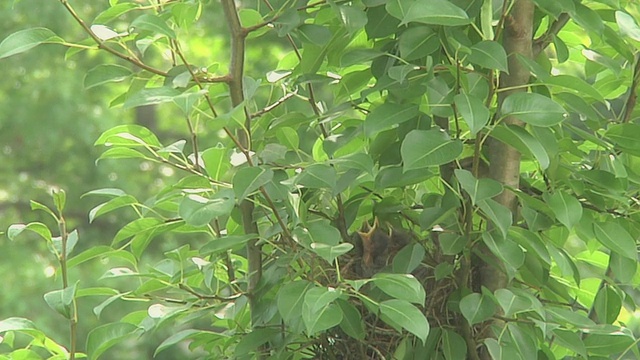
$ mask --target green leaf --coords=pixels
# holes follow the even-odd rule
[[[183,93],[181,91],[169,86],[163,86],[165,87],[147,88],[141,89],[141,90],[130,95],[125,101],[123,105],[123,109],[128,109],[143,106],[171,102]]]
[[[374,275],[373,280],[377,287],[390,296],[397,299],[403,300],[421,305],[424,305],[426,293],[422,285],[412,274],[398,274],[378,273]]]
[[[605,285],[598,291],[595,297],[593,307],[598,317],[599,323],[613,324],[619,316],[622,305],[622,300],[619,294],[610,285]]]
[[[9,331],[31,330],[35,330],[36,328],[32,321],[24,318],[16,317],[11,317],[0,321],[0,333],[5,333]]]
[[[318,255],[331,264],[333,264],[335,259],[340,256],[350,251],[354,246],[349,243],[344,243],[337,245],[329,245],[321,243],[317,243],[313,242],[310,246],[313,251]]]
[[[52,234],[47,226],[41,223],[37,222],[26,224],[14,224],[9,227],[7,231],[7,235],[9,239],[13,241],[19,235],[24,231],[27,230],[34,232],[48,242],[51,242],[52,238]]]
[[[195,194],[190,194],[184,197],[179,206],[178,212],[179,216],[183,218],[187,224],[194,226],[204,226],[217,217],[224,216],[230,214],[235,204],[235,199],[233,190],[229,189],[223,189],[210,198]]]
[[[376,134],[381,131],[390,129],[419,115],[418,106],[414,105],[403,105],[392,103],[386,103],[372,110],[367,116],[364,123],[364,131],[366,136],[371,138]]]
[[[585,347],[589,355],[598,355],[611,358],[612,354],[618,354],[626,350],[634,344],[635,340],[632,334],[621,331],[617,331],[609,334],[589,334],[584,340]]]
[[[323,26],[314,24],[303,24],[296,29],[295,33],[305,42],[314,44],[319,46],[323,46],[327,44],[331,39],[332,35],[331,31],[327,28]]]
[[[54,190],[52,191],[52,195],[55,207],[58,212],[58,213],[62,213],[64,210],[66,203],[66,193],[64,190],[60,189],[61,190]]]
[[[155,34],[159,34],[164,35],[172,39],[176,39],[176,34],[168,25],[163,19],[155,15],[149,14],[144,14],[134,19],[130,26],[137,30],[139,29],[153,32]]]
[[[123,66],[111,64],[102,64],[93,68],[87,72],[84,78],[84,87],[87,89],[100,85],[113,82],[119,82],[123,81],[132,75],[132,71],[130,69]]]
[[[633,17],[627,13],[622,11],[616,11],[615,14],[616,23],[618,24],[619,30],[622,36],[631,38],[636,41],[640,41],[640,28]]]
[[[71,320],[72,313],[72,309],[71,305],[75,296],[77,283],[62,290],[56,290],[49,292],[44,295],[44,299],[48,306],[52,309],[66,318]]]
[[[410,303],[404,300],[394,299],[382,301],[379,305],[381,316],[381,320],[397,329],[403,328],[413,334],[424,342],[426,342],[430,328],[428,321],[422,312],[416,307]]]
[[[343,318],[340,324],[340,327],[345,333],[353,338],[360,340],[363,340],[366,336],[363,322],[362,317],[360,313],[357,308],[347,301],[339,299],[335,302],[340,308],[343,314]]]
[[[304,169],[298,176],[296,179],[296,184],[308,188],[325,188],[332,189],[336,186],[337,178],[336,172],[334,168],[325,164],[312,164]]]
[[[463,148],[462,143],[458,140],[451,140],[447,134],[441,130],[433,129],[435,130],[413,130],[407,134],[401,145],[401,155],[404,163],[402,168],[405,172],[410,170],[419,169],[431,166],[438,166],[452,161],[458,157],[462,152]]]
[[[117,246],[121,242],[133,236],[139,235],[139,234],[152,231],[158,227],[163,225],[165,223],[163,221],[157,218],[140,218],[130,222],[119,230],[116,234],[112,242],[112,246]]]
[[[128,12],[133,9],[137,8],[138,6],[134,4],[130,3],[121,3],[112,6],[107,9],[96,16],[92,23],[95,24],[106,24],[115,19]]]
[[[0,44],[0,59],[25,52],[43,43],[61,43],[64,41],[48,28],[32,28],[19,31],[12,34],[5,38]]]
[[[216,180],[221,180],[226,171],[231,167],[228,161],[228,150],[225,146],[219,143],[215,146],[207,149],[203,152],[201,156],[203,160],[205,169],[210,177]]]
[[[187,329],[178,332],[172,335],[168,338],[163,341],[156,349],[154,353],[154,357],[159,353],[164,350],[172,346],[185,341],[192,338],[193,336],[202,332],[202,330]]]
[[[467,346],[465,340],[458,334],[451,330],[445,329],[442,333],[442,343],[441,348],[444,354],[445,359],[449,360],[453,360],[466,359],[467,351]]]
[[[406,171],[403,171],[402,166],[392,166],[381,169],[375,179],[376,188],[380,189],[398,187],[402,187],[419,183],[436,175],[434,173],[424,168]]]
[[[482,66],[487,69],[496,69],[509,74],[508,68],[506,51],[504,49],[498,42],[486,40],[475,44],[471,48],[471,53],[467,58],[468,61],[476,65]]]
[[[94,246],[73,257],[73,258],[68,259],[67,263],[67,267],[70,269],[85,262],[95,258],[100,257],[107,254],[113,250],[110,246],[100,245],[98,246]]]
[[[341,291],[333,288],[315,287],[307,291],[305,295],[304,302],[302,306],[302,318],[308,334],[312,335],[324,330],[334,327],[342,322],[343,315],[340,307],[333,303],[342,293]]]
[[[247,167],[239,170],[235,175],[233,179],[233,190],[236,196],[236,198],[239,202],[245,199],[250,194],[262,186],[268,183],[273,177],[273,172],[270,168],[264,167]]]
[[[140,146],[144,144],[153,147],[162,147],[155,134],[145,127],[138,125],[118,125],[102,133],[93,145],[99,145],[112,146],[116,145],[127,146]],[[122,137],[123,134],[132,135],[128,137]],[[130,140],[133,138],[137,140]]]
[[[386,10],[393,16],[401,20],[401,25],[407,24],[413,22],[421,23],[431,25],[456,26],[469,24],[470,20],[466,12],[449,1],[445,0],[389,0],[386,5]]]
[[[509,95],[504,101],[501,108],[502,115],[507,116],[513,116],[527,123],[535,126],[548,127],[558,124],[566,118],[566,112],[559,104],[549,98],[539,94],[519,92]]]
[[[549,156],[544,146],[524,128],[516,125],[510,125],[500,124],[493,129],[490,134],[494,138],[500,140],[500,141],[513,147],[523,154],[529,154],[535,157],[543,170],[547,169],[550,163]]]
[[[306,292],[314,286],[310,282],[303,280],[295,280],[297,281],[290,282],[281,287],[278,293],[276,301],[279,312],[286,324],[289,323],[295,319],[299,319],[301,315]]]
[[[367,23],[365,26],[365,30],[369,39],[382,38],[386,37],[394,33],[397,29],[400,21],[387,12],[384,6],[374,6],[366,9]]]
[[[489,297],[478,293],[472,293],[462,298],[459,305],[461,312],[470,325],[473,325],[487,320],[493,316],[495,312],[495,305]]]
[[[433,53],[439,49],[440,45],[440,40],[437,33],[428,26],[415,26],[404,31],[399,37],[398,44],[401,56],[405,61],[410,61],[422,58]]]
[[[551,195],[545,192],[544,198],[545,202],[549,205],[557,220],[564,225],[570,230],[576,225],[582,216],[582,207],[579,201],[574,197],[561,191],[559,191]]]
[[[512,317],[516,314],[523,312],[530,311],[533,305],[530,299],[526,297],[517,295],[511,291],[507,289],[497,289],[494,294],[499,304],[502,308],[506,317]]]
[[[454,172],[458,181],[462,187],[468,194],[473,204],[475,204],[486,199],[490,199],[503,192],[503,186],[498,182],[494,180],[486,178],[480,179],[476,179],[471,172],[461,169],[456,169]]]
[[[48,214],[56,221],[59,220],[57,216],[49,207],[35,201],[31,200],[30,202],[30,206],[32,210],[40,210],[45,212]]]
[[[454,96],[454,101],[456,109],[466,122],[472,135],[476,135],[488,122],[491,114],[482,101],[476,97],[462,93]]]
[[[509,229],[512,223],[512,214],[510,210],[504,206],[492,199],[486,199],[478,202],[478,206],[482,211],[492,222],[500,231],[504,238],[506,238]]]
[[[573,331],[562,329],[554,329],[553,333],[555,337],[555,340],[559,345],[571,350],[582,356],[584,359],[588,358],[586,351],[586,348],[581,338],[578,334]]]
[[[230,249],[236,250],[240,248],[252,239],[258,238],[256,234],[249,234],[247,235],[231,235],[209,240],[207,244],[200,249],[200,253],[203,255],[218,254]]]
[[[631,150],[640,151],[640,143],[638,140],[640,137],[640,125],[633,123],[626,123],[622,124],[615,124],[610,126],[605,133],[605,136],[615,144],[621,148]]]
[[[612,251],[623,257],[637,261],[637,254],[636,243],[634,239],[623,227],[616,223],[612,222],[606,222],[602,223],[594,223],[593,227],[596,238],[599,242]]]
[[[491,251],[493,253],[508,266],[507,269],[507,275],[511,278],[516,275],[513,273],[525,263],[525,254],[518,244],[507,238],[493,236],[494,233],[488,232],[483,232],[482,237],[483,241]]]
[[[392,266],[394,273],[408,274],[414,271],[421,263],[424,258],[426,252],[422,244],[416,244],[418,243],[403,247],[395,256],[394,255]]]
[[[601,102],[605,102],[605,100],[601,93],[590,84],[578,77],[570,75],[557,75],[555,76],[546,77],[543,81],[544,84],[555,86],[565,89],[572,90],[576,94],[584,98],[588,98],[590,97],[596,100]]]
[[[99,326],[90,331],[87,337],[86,349],[89,360],[94,360],[99,358],[104,352],[118,343],[128,339],[131,340],[133,334],[137,331],[137,326],[129,323],[111,323]]]
[[[367,22],[367,17],[365,12],[361,9],[354,5],[343,5],[337,7],[338,14],[341,21],[344,25],[348,32],[353,35],[355,33],[361,30],[366,26]]]
[[[130,195],[126,195],[109,200],[104,203],[98,205],[89,211],[89,222],[91,223],[97,218],[102,215],[106,214],[117,209],[128,206],[138,204],[137,199]]]

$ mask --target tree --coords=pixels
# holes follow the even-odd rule
[[[89,212],[92,221],[116,210],[130,207],[136,215],[115,234],[111,246],[93,247],[71,257],[75,234],[64,227],[64,193],[54,193],[54,210],[46,210],[59,225],[57,238],[41,223],[12,225],[6,233],[11,239],[29,229],[51,243],[62,268],[63,288],[45,295],[45,301],[70,321],[70,359],[76,355],[75,326],[80,317],[76,305],[85,296],[109,296],[101,308],[124,298],[151,301],[145,312],[133,311],[120,321],[99,326],[88,335],[85,352],[94,359],[122,340],[170,325],[181,328],[157,347],[156,354],[180,343],[214,357],[339,358],[551,359],[567,357],[600,358],[639,356],[632,321],[638,281],[636,240],[640,234],[637,211],[638,113],[635,109],[638,78],[639,6],[629,1],[511,1],[413,0],[214,2],[202,1],[114,2],[90,21],[67,1],[59,1],[85,32],[87,40],[63,39],[47,28],[31,28],[12,33],[0,45],[0,60],[48,42],[70,47],[68,54],[98,50],[110,54],[113,62],[98,65],[84,76],[86,87],[128,81],[129,87],[110,103],[128,109],[157,104],[164,113],[183,118],[188,137],[171,143],[140,124],[120,124],[104,132],[95,143],[105,149],[99,159],[133,158],[172,167],[183,175],[145,200],[124,189],[101,189],[87,193],[107,199]],[[99,257],[116,259],[122,264],[107,271],[106,278],[134,278],[124,290],[73,286],[65,270]],[[0,332],[24,333],[53,354],[61,351],[26,319],[12,318],[0,322]],[[227,26],[227,60],[203,51],[197,33],[221,30],[222,18]],[[144,256],[167,237],[184,241],[166,250],[163,260],[147,261]],[[198,19],[221,8],[214,25]]]

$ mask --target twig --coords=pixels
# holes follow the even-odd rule
[[[251,114],[250,116],[252,119],[263,115],[271,111],[289,99],[297,95],[297,91],[293,91],[295,92],[288,93],[286,94],[275,102],[260,110],[256,112]]]
[[[548,28],[546,32],[533,41],[533,57],[535,58],[550,45],[554,38],[568,22],[570,18],[567,13],[562,13]]]

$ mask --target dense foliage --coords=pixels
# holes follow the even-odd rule
[[[30,206],[49,219],[12,225],[5,233],[10,240],[36,235],[47,244],[58,264],[59,288],[44,294],[44,301],[68,323],[68,337],[43,331],[36,318],[12,317],[0,320],[0,358],[93,359],[163,333],[149,357],[174,352],[173,358],[306,358],[483,359],[638,358],[640,329],[635,315],[640,279],[637,262],[640,129],[636,90],[640,76],[640,5],[624,0],[469,0],[245,1],[223,0],[111,1],[104,8],[82,7],[60,0],[57,7],[84,35],[36,26],[15,31],[0,43],[0,61],[14,60],[40,44],[57,44],[68,48],[59,64],[77,61],[94,66],[82,75],[85,89],[102,89],[104,111],[129,115],[97,136],[98,169],[118,168],[121,177],[145,173],[144,180],[88,191],[82,196],[100,202],[87,213],[95,226],[116,214],[110,245],[85,241],[67,222],[65,212],[70,195],[55,189],[51,206],[33,201]],[[68,92],[62,84],[50,83],[68,101],[86,96],[83,91]],[[107,267],[98,279],[81,279],[82,268]],[[115,308],[119,318],[97,324],[96,316]],[[88,131],[78,119],[73,125],[80,137]],[[77,330],[85,323],[95,324],[85,337]],[[94,299],[102,300],[90,311],[81,305]],[[54,148],[70,151],[71,143],[52,143]],[[97,176],[88,170],[77,179]]]

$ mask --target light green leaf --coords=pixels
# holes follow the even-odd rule
[[[133,9],[137,8],[138,6],[134,4],[130,3],[121,3],[112,6],[102,12],[93,20],[93,24],[106,24],[115,19],[128,12]]]
[[[616,11],[615,14],[616,23],[617,23],[621,34],[632,39],[636,41],[640,41],[640,28],[633,17],[627,13],[622,11]]]
[[[134,19],[130,26],[137,30],[144,30],[153,32],[155,34],[159,34],[164,35],[172,39],[176,39],[176,34],[163,19],[158,16],[150,14],[144,14]]]
[[[634,344],[635,340],[632,334],[621,331],[617,331],[609,334],[590,334],[584,338],[584,344],[589,355],[598,355],[610,358],[613,354],[618,354],[628,349]]]
[[[467,58],[467,60],[474,64],[481,66],[487,69],[496,69],[506,73],[508,73],[507,54],[503,47],[498,42],[486,40],[475,44],[471,47],[471,53]]]
[[[239,202],[246,198],[250,194],[262,186],[268,183],[273,177],[273,172],[270,168],[262,167],[247,167],[239,170],[235,175],[233,179],[233,188],[236,198]]]
[[[89,211],[89,222],[91,223],[97,218],[102,215],[106,214],[117,209],[128,206],[138,204],[137,199],[130,195],[126,195],[109,200],[104,203],[98,205]]]
[[[129,323],[110,323],[99,326],[90,331],[87,337],[86,349],[89,360],[93,360],[97,359],[107,350],[117,344],[127,339],[132,339],[138,327]]]
[[[602,286],[595,297],[593,307],[598,317],[599,323],[613,324],[619,316],[622,305],[622,300],[619,294],[610,285]]]
[[[0,59],[25,52],[43,43],[61,43],[64,41],[48,28],[32,28],[19,31],[12,34],[5,38],[0,44]]]
[[[296,29],[295,33],[305,42],[314,44],[319,46],[323,46],[327,44],[331,39],[332,35],[331,31],[326,27],[320,25],[312,24],[303,24]]]
[[[398,187],[402,187],[419,183],[436,175],[427,169],[423,168],[416,169],[407,171],[403,171],[402,166],[392,166],[381,169],[375,179],[376,188],[380,189]]]
[[[384,301],[379,304],[380,313],[383,321],[397,329],[403,328],[413,334],[424,342],[426,342],[430,328],[428,321],[422,312],[412,304],[404,300],[394,299]]]
[[[513,116],[525,122],[535,126],[548,127],[558,124],[564,120],[566,116],[565,110],[557,103],[549,98],[539,94],[519,92],[508,96],[504,101],[501,108],[502,115],[508,116]]]
[[[385,130],[390,129],[402,123],[418,116],[418,106],[414,105],[403,105],[392,103],[386,103],[372,110],[367,116],[364,123],[364,132],[367,137],[372,137],[379,132]]]
[[[549,205],[557,220],[564,225],[570,230],[576,225],[582,216],[582,207],[579,201],[574,197],[561,191],[559,191],[551,195],[547,193],[544,196],[545,202]]]
[[[495,312],[495,305],[489,297],[478,293],[472,293],[462,298],[459,305],[461,312],[470,325],[473,325],[487,320],[493,316]]]
[[[52,235],[48,227],[42,223],[37,222],[33,222],[28,224],[14,224],[9,227],[7,231],[7,235],[10,240],[13,240],[24,231],[27,230],[34,232],[48,242],[51,242],[52,238]]]
[[[482,235],[482,239],[489,249],[493,253],[508,266],[507,269],[507,274],[511,279],[514,275],[514,271],[520,268],[525,263],[525,254],[518,244],[507,238],[503,238],[495,236],[490,232],[484,232]]]
[[[503,192],[503,186],[498,182],[494,180],[486,178],[480,179],[476,179],[471,172],[461,169],[456,169],[454,172],[458,181],[464,190],[468,193],[473,204],[475,204],[486,199],[490,199]]]
[[[627,258],[637,261],[637,254],[636,243],[633,237],[620,225],[614,222],[605,222],[603,223],[594,223],[593,226],[596,239],[607,248],[621,256]]]
[[[401,155],[404,163],[403,170],[406,171],[445,164],[454,160],[462,153],[463,146],[459,140],[451,140],[447,134],[443,131],[434,129],[435,130],[413,130],[407,134],[401,145]]]
[[[490,117],[490,113],[489,111],[481,100],[474,96],[462,93],[454,96],[454,101],[456,109],[466,122],[472,135],[476,135],[488,122]]]
[[[44,299],[48,306],[52,309],[66,318],[71,320],[72,313],[72,309],[71,305],[75,296],[77,283],[62,290],[56,290],[49,292],[44,295]]]
[[[562,329],[554,329],[553,333],[555,337],[555,341],[561,346],[571,350],[582,356],[584,358],[588,358],[586,351],[586,348],[580,336],[576,332],[568,330]]]
[[[230,166],[227,155],[228,150],[225,146],[219,143],[215,146],[207,149],[203,152],[201,156],[203,160],[205,169],[210,177],[216,180],[221,180],[226,171],[230,168]]]
[[[388,295],[397,299],[403,300],[421,305],[424,305],[426,293],[422,285],[412,274],[400,274],[378,273],[373,276],[373,281],[376,285],[379,288]]]
[[[164,87],[149,88],[145,88],[129,96],[124,102],[123,107],[125,109],[155,104],[159,104],[174,101],[174,99],[182,94],[182,92],[170,86],[162,86]]]
[[[145,127],[138,125],[118,125],[102,133],[93,145],[98,145],[113,146],[117,145],[124,146],[140,146],[144,144],[154,147],[162,147],[155,134]],[[123,137],[122,134],[127,134],[133,137]],[[134,138],[137,140],[132,140]]]
[[[426,252],[423,245],[418,243],[403,247],[395,256],[394,255],[392,266],[394,274],[395,273],[407,274],[412,272],[420,265],[424,258]]]
[[[606,138],[610,140],[616,145],[624,149],[635,151],[640,151],[640,141],[637,140],[640,139],[640,125],[633,123],[625,123],[623,124],[614,124],[609,127],[605,133]]]

